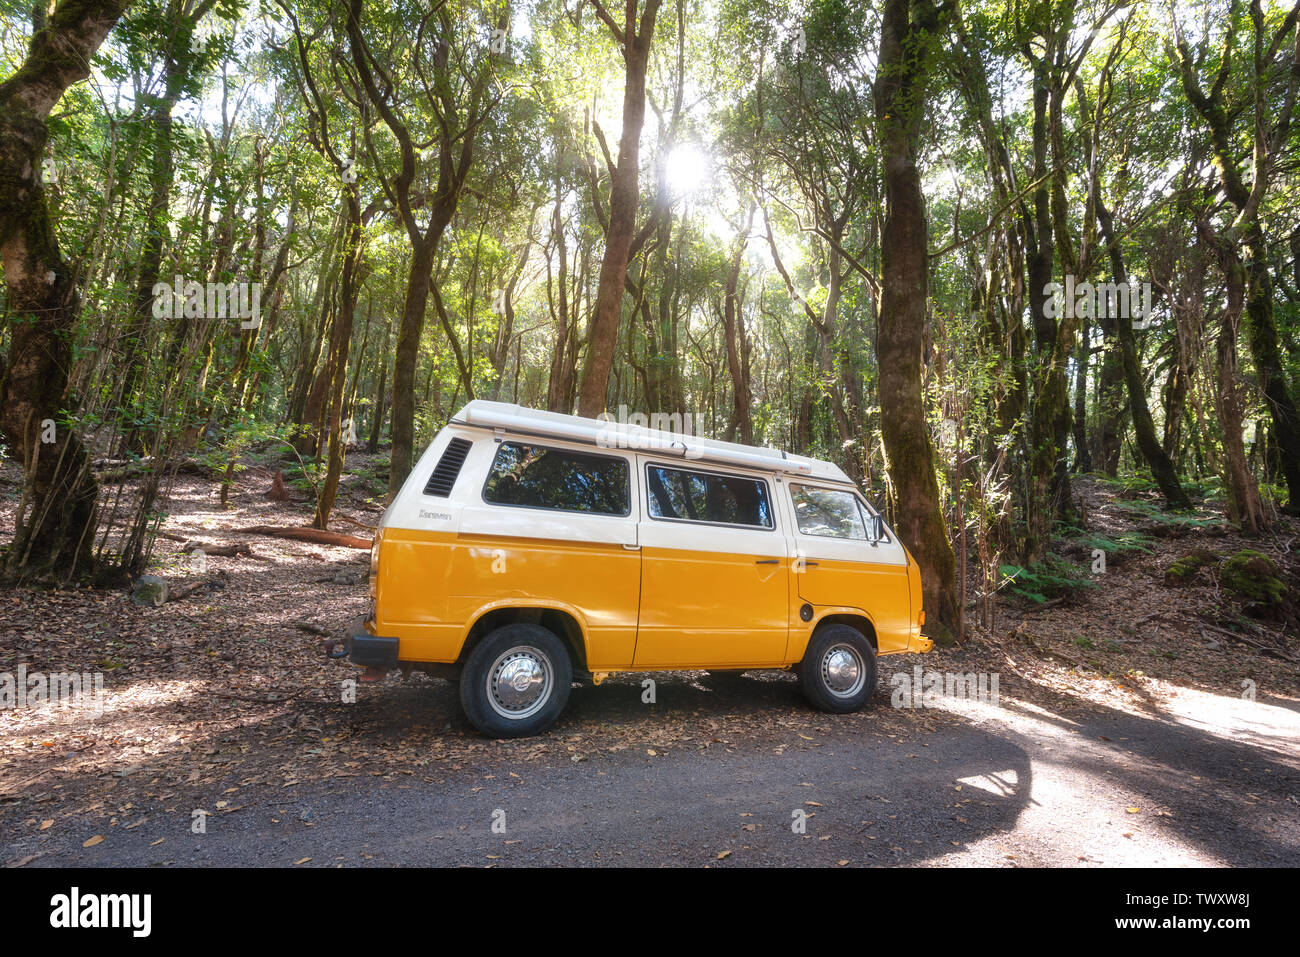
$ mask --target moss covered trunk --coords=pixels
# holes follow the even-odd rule
[[[24,463],[24,495],[4,565],[4,577],[11,580],[27,577],[69,578],[88,563],[93,534],[98,490],[89,467],[89,456],[69,422],[75,403],[66,396],[80,299],[70,268],[63,259],[40,174],[48,135],[47,118],[68,87],[88,76],[90,60],[126,7],[128,0],[65,0],[32,39],[24,64],[0,86],[0,249],[10,330],[10,349],[0,382],[0,428],[12,453]]]
[[[957,623],[955,588],[955,557],[944,526],[922,388],[922,348],[929,280],[926,210],[916,159],[929,52],[937,24],[934,8],[924,3],[909,4],[906,0],[887,0],[883,11],[879,73],[876,82],[876,115],[884,164],[885,216],[881,239],[882,289],[878,320],[877,351],[882,431],[889,475],[896,492],[897,531],[919,565],[929,633],[942,642],[950,641]]]

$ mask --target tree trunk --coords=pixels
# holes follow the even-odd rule
[[[1091,347],[1091,326],[1086,317],[1082,324],[1076,351],[1076,368],[1073,423],[1075,448],[1075,472],[1090,472],[1092,468],[1087,423],[1087,386]]]
[[[598,13],[621,45],[626,69],[621,133],[617,165],[611,170],[609,224],[606,233],[606,249],[600,272],[595,309],[591,322],[588,350],[579,387],[578,415],[593,417],[605,411],[610,373],[617,347],[623,293],[634,234],[639,193],[639,142],[644,122],[646,91],[646,75],[657,14],[661,0],[647,0],[638,28],[636,14],[637,0],[626,0],[624,24],[620,27],[597,0],[591,0]]]
[[[377,452],[382,430],[382,425],[386,411],[387,385],[387,376],[389,364],[389,350],[391,335],[391,320],[385,316],[384,344],[380,357],[380,371],[375,396],[374,411],[369,438],[367,444],[367,452],[373,454]]]
[[[339,298],[331,331],[324,376],[329,392],[328,458],[326,475],[319,494],[313,524],[315,528],[326,529],[336,496],[344,461],[345,446],[342,431],[343,398],[355,311],[359,296],[362,243],[362,216],[355,184],[344,186],[344,201],[347,223],[343,246],[344,257]]]
[[[71,406],[65,394],[72,363],[73,333],[81,305],[71,271],[63,259],[40,175],[48,134],[47,117],[69,87],[89,75],[89,63],[130,0],[65,0],[32,39],[24,64],[0,86],[0,258],[3,262],[11,341],[0,398],[0,428],[12,453],[24,463],[25,492],[15,522],[15,534],[5,558],[4,577],[11,580],[26,576],[68,578],[89,560],[99,490],[90,472],[87,452],[70,425]]]
[[[1273,424],[1282,472],[1288,488],[1288,501],[1285,509],[1288,514],[1300,515],[1300,416],[1280,355],[1277,324],[1274,314],[1274,287],[1267,247],[1257,220],[1247,232],[1247,248],[1250,254],[1246,263],[1247,284],[1245,310],[1246,335],[1252,358]]]
[[[754,445],[754,438],[751,412],[751,389],[743,326],[740,314],[741,302],[737,295],[738,280],[755,208],[751,205],[736,243],[726,280],[723,313],[728,369],[732,379],[733,391],[733,408],[727,431],[728,438],[732,440],[738,433],[743,444]]]
[[[1192,506],[1182,486],[1173,462],[1165,452],[1157,436],[1147,399],[1146,385],[1142,372],[1130,312],[1118,308],[1112,318],[1118,340],[1121,362],[1129,398],[1129,405],[1138,447],[1165,498],[1167,507],[1173,509],[1188,509]],[[1113,281],[1117,286],[1129,282],[1109,209],[1099,201],[1096,206],[1098,221],[1111,263]]]
[[[875,84],[876,116],[883,159],[886,207],[881,241],[882,293],[878,319],[877,351],[882,429],[889,473],[897,495],[897,529],[919,565],[930,633],[939,641],[951,640],[957,617],[955,601],[955,557],[942,518],[932,445],[928,431],[921,379],[923,329],[926,317],[929,256],[925,206],[916,160],[930,43],[934,38],[936,14],[931,4],[904,0],[885,0],[882,17],[879,72]],[[910,20],[914,7],[920,22]]]

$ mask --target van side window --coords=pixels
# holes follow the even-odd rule
[[[627,515],[630,511],[630,471],[626,459],[554,449],[513,442],[503,442],[498,449],[483,492],[484,501],[495,504],[612,515]]]
[[[647,467],[647,481],[649,493],[649,510],[652,517],[770,528],[773,524],[766,484],[760,480],[705,472],[697,472],[652,465]]]
[[[859,504],[855,496],[848,492],[791,484],[790,491],[800,532],[809,535],[859,540],[867,540],[868,534]]]

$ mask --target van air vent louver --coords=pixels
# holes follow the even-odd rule
[[[442,455],[424,489],[424,494],[441,497],[447,497],[452,489],[472,443],[464,438],[453,438]]]

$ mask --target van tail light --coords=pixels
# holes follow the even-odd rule
[[[925,621],[925,612],[923,608],[919,613],[918,620],[918,628],[924,627]]]

